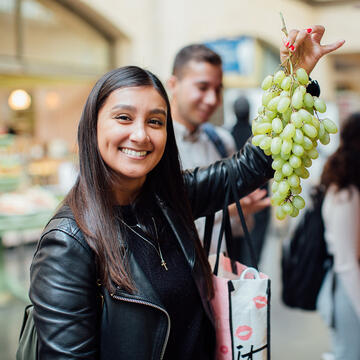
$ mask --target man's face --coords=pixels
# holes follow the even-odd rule
[[[173,78],[173,83],[171,87],[172,93],[172,107],[177,107],[173,109],[175,120],[184,123],[190,130],[194,130],[200,125],[208,121],[211,116],[221,103],[222,99],[222,71],[221,66],[215,65],[205,62],[197,62],[192,60],[185,65],[180,78],[177,77]]]

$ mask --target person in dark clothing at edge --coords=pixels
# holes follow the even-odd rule
[[[161,82],[149,71],[133,66],[127,66],[108,72],[96,83],[87,100],[78,126],[79,159],[80,171],[76,182],[57,212],[45,228],[38,245],[31,267],[30,298],[34,306],[34,319],[38,336],[38,359],[101,359],[105,360],[180,359],[214,359],[215,330],[208,301],[213,295],[211,271],[195,229],[193,219],[222,208],[227,184],[224,162],[228,161],[237,171],[237,186],[241,195],[247,194],[267,181],[273,174],[271,159],[249,142],[231,158],[203,168],[181,172],[168,98]],[[292,30],[287,40],[295,47],[294,56],[295,62],[310,72],[322,56],[340,47],[341,42],[326,46],[319,45],[325,28],[315,25],[312,32]],[[283,45],[281,49],[281,58],[288,56],[290,50]]]
[[[244,145],[251,135],[250,118],[250,105],[246,96],[242,95],[235,100],[233,107],[233,110],[236,118],[236,122],[231,131],[234,138],[237,150],[240,150]],[[270,219],[271,213],[271,209],[267,207],[258,212],[253,215],[254,219],[254,225],[250,232],[250,236],[255,250],[256,262],[259,263],[266,236],[266,233]],[[238,252],[239,256],[239,261],[245,264],[251,264],[250,252],[243,239],[238,239],[237,244],[239,248]],[[268,182],[260,188],[266,190],[268,195],[269,190]]]

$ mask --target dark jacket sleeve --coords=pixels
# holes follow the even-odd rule
[[[229,183],[224,161],[228,161],[235,170],[237,177],[237,185],[239,193],[241,197],[246,195],[260,186],[272,177],[274,172],[271,167],[272,158],[265,155],[261,149],[252,145],[250,139],[240,151],[234,154],[231,158],[218,161],[207,167],[201,167],[185,171],[184,176],[185,186],[187,190],[194,218],[205,216],[223,208],[225,196]],[[231,196],[230,203],[235,200]]]
[[[30,298],[34,306],[34,318],[39,340],[39,360],[76,359],[98,359],[98,340],[97,329],[99,308],[97,294],[95,263],[91,250],[82,244],[68,226],[64,227],[51,226],[51,230],[44,233],[40,241],[31,266],[31,272]],[[71,221],[66,219],[54,221]]]

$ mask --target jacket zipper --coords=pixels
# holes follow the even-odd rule
[[[110,294],[113,299],[120,300],[135,303],[149,306],[157,309],[161,311],[166,315],[168,322],[168,326],[164,344],[163,345],[162,350],[160,356],[160,360],[162,360],[163,359],[168,340],[170,332],[170,326],[171,324],[169,315],[165,310],[158,306],[149,302],[138,300],[133,299],[129,299],[125,297],[118,296],[114,294]]]

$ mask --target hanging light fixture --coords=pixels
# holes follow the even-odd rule
[[[19,89],[16,90],[12,91],[8,99],[8,103],[11,109],[16,110],[25,110],[29,108],[31,104],[31,97],[25,90]]]

